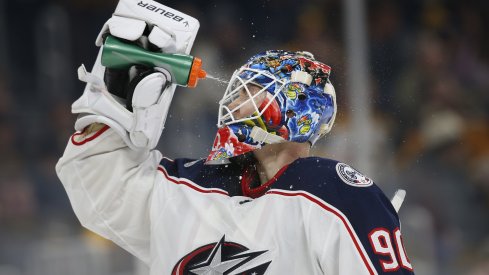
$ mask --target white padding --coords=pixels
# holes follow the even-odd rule
[[[117,132],[124,140],[129,147],[134,150],[147,149],[152,149],[156,146],[161,135],[176,86],[175,84],[170,85],[166,85],[167,79],[164,73],[159,71],[149,75],[142,79],[135,88],[132,105],[133,107],[133,112],[129,111],[114,98],[107,90],[103,82],[97,75],[87,72],[83,64],[78,71],[80,80],[87,82],[87,87],[81,97],[72,104],[72,112],[81,115],[75,125],[76,130],[81,130],[90,124],[95,122],[107,124]],[[162,90],[166,86],[166,90]]]
[[[130,136],[131,140],[136,147],[152,148],[156,147],[162,133],[167,116],[174,93],[177,86],[173,84],[167,87],[156,103],[146,108],[135,107],[133,110],[135,123],[134,127],[130,132]]]
[[[80,131],[80,133],[84,129],[90,125],[94,123],[100,123],[104,124],[108,126],[115,131],[132,150],[136,150],[146,149],[146,148],[134,146],[133,142],[130,140],[128,132],[117,122],[109,118],[100,115],[96,115],[92,114],[82,113],[78,117],[75,123],[75,130]]]
[[[331,83],[326,83],[324,88],[324,92],[332,97],[334,107],[334,111],[332,117],[328,123],[326,124],[322,124],[320,128],[320,135],[324,135],[331,131],[332,128],[334,123],[337,111],[336,95],[334,87]]]
[[[165,76],[162,73],[156,72],[146,77],[138,83],[135,89],[132,100],[132,104],[133,108],[146,108],[156,103],[162,92],[162,87],[164,87],[167,80]]]
[[[120,0],[114,13],[114,16],[133,18],[146,21],[145,22],[150,26],[154,28],[156,26],[167,33],[172,35],[172,41],[174,39],[176,52],[189,54],[200,25],[198,20],[188,15],[157,2],[149,0],[142,1],[130,0]],[[160,40],[153,37],[151,41],[155,41],[161,44],[162,43],[157,41]]]
[[[146,22],[142,20],[125,17],[116,16],[114,15],[107,21],[98,36],[96,42],[96,46],[101,46],[103,42],[103,34],[108,31],[114,36],[131,41],[137,40],[143,33],[146,27]]]
[[[160,48],[163,52],[168,53],[177,53],[176,44],[176,39],[175,34],[173,34],[167,30],[167,31],[162,30],[162,29],[157,26],[155,26],[152,30],[148,37],[149,41],[153,44]]]
[[[133,123],[130,112],[126,109],[108,92],[102,80],[95,75],[90,73],[87,73],[83,65],[78,69],[79,79],[82,81],[87,82],[87,87],[84,92],[83,95],[72,104],[72,112],[76,114],[87,113],[95,114],[104,116],[116,121],[126,129],[130,129]],[[100,85],[101,82],[104,85]]]
[[[90,74],[82,65],[79,70],[79,79],[87,83],[82,96],[72,104],[72,112],[80,115],[76,125],[78,131],[90,124],[96,122],[104,123],[115,129],[123,138],[131,149],[151,149],[155,147],[163,129],[174,92],[177,86],[171,83],[171,76],[165,68],[154,68],[157,72],[146,77],[136,86],[133,97],[133,112],[129,112],[120,101],[108,92],[103,80],[105,68],[101,63],[101,48]],[[151,0],[120,0],[112,17],[105,23],[96,40],[96,45],[100,47],[103,43],[103,37],[108,33],[116,37],[132,41],[138,40],[143,42],[146,37],[142,35],[147,27],[151,31],[147,39],[163,52],[189,54],[200,25],[198,20],[183,13]]]
[[[334,87],[331,83],[326,83],[324,89],[324,93],[331,95],[335,98],[336,98],[336,95]]]
[[[110,33],[115,36],[121,38],[128,40],[133,41],[137,40],[143,33],[146,26],[145,21],[124,17],[114,16],[108,21]]]
[[[309,73],[302,71],[293,71],[291,74],[291,82],[297,82],[302,83],[309,86],[310,85],[312,81],[312,77]]]

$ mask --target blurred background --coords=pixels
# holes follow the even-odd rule
[[[489,36],[485,30],[489,24],[489,9],[486,1],[464,0],[363,1],[359,0],[297,1],[293,0],[223,1],[174,0],[163,3],[199,19],[201,27],[192,52],[203,59],[205,69],[212,75],[225,79],[252,54],[269,49],[307,50],[333,68],[331,79],[336,88],[339,107],[336,125],[328,136],[315,146],[314,154],[350,163],[373,178],[390,198],[398,188],[407,189],[407,198],[400,212],[406,249],[417,274],[456,274],[489,275]],[[117,4],[116,0],[0,0],[0,275],[86,275],[91,274],[112,275],[146,274],[146,269],[124,251],[82,228],[75,217],[63,188],[55,173],[54,167],[73,131],[74,116],[70,112],[71,102],[81,95],[84,86],[76,78],[76,68],[83,62],[90,69],[98,51],[93,41]],[[211,80],[202,80],[196,89],[178,88],[159,148],[169,157],[206,157],[213,140],[216,128],[218,102],[226,86]]]

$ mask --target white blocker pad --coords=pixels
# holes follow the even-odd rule
[[[120,0],[112,17],[104,26],[96,41],[96,46],[101,46],[103,42],[102,35],[108,31],[112,34],[118,37],[134,41],[141,35],[144,30],[140,23],[129,22],[127,23],[122,19],[127,19],[130,21],[136,21],[138,20],[146,22],[152,31],[148,37],[150,42],[161,48],[165,53],[182,53],[189,54],[200,26],[198,20],[181,12],[151,0]]]

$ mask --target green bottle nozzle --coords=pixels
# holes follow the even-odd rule
[[[172,82],[178,85],[188,87],[195,87],[199,79],[206,78],[206,73],[202,68],[202,63],[201,59],[193,56],[182,54],[171,54],[151,52],[132,44],[125,43],[118,39],[109,35],[106,39],[102,51],[101,62],[103,66],[114,69],[128,69],[135,64],[151,67],[158,67],[163,68],[169,71],[172,77]]]

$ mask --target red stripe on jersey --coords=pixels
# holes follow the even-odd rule
[[[215,193],[224,195],[229,196],[227,192],[223,190],[217,189],[205,189],[201,187],[200,187],[194,183],[184,181],[175,179],[169,176],[167,172],[162,166],[158,167],[158,170],[162,172],[166,179],[176,184],[182,184],[193,189],[194,190],[203,193]]]
[[[86,129],[86,128],[81,132],[73,134],[71,137],[71,141],[74,145],[79,146],[84,144],[88,142],[93,140],[99,136],[111,127],[107,126],[106,124],[104,127],[99,130],[93,135],[79,142],[78,143],[75,139],[75,137],[83,134]]]
[[[339,211],[330,207],[320,200],[314,197],[307,193],[301,192],[296,192],[290,193],[286,192],[282,192],[278,190],[270,190],[265,194],[275,194],[285,196],[300,196],[305,198],[309,200],[318,205],[325,210],[339,217],[342,222],[346,228],[350,236],[353,241],[355,246],[361,257],[370,274],[376,274],[374,267],[370,266],[368,259],[367,261],[368,256],[364,254],[360,246],[360,245],[355,237],[356,235],[351,227],[345,218],[341,215]]]

